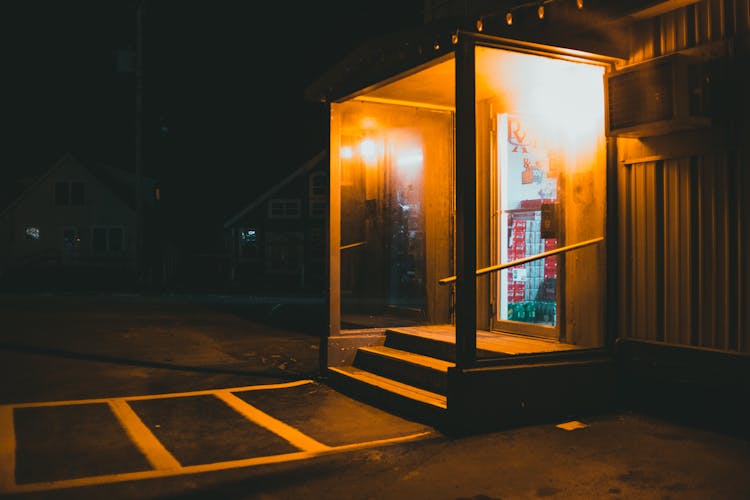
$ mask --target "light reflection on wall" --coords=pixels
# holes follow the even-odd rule
[[[424,159],[423,147],[419,138],[408,132],[409,131],[388,131],[386,142],[394,164],[399,174],[405,177],[413,177],[422,171]],[[381,141],[368,137],[361,140],[355,145],[344,145],[340,147],[339,152],[341,160],[353,160],[359,158],[367,167],[374,167],[384,160],[384,149]]]

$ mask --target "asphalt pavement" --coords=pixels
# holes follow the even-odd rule
[[[750,442],[746,439],[627,411],[591,417],[583,420],[522,427],[473,436],[449,437],[422,423],[411,421],[350,398],[328,387],[318,371],[320,301],[213,295],[24,294],[0,296],[0,495],[10,498],[217,498],[422,499],[629,498],[750,499]]]

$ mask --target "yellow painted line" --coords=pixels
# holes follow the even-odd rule
[[[15,408],[25,408],[76,405],[83,404],[108,403],[116,399],[131,401],[197,396],[202,395],[214,395],[217,389],[204,390],[187,392],[169,393],[135,396],[124,396],[116,398],[98,398],[79,400],[70,400],[43,402],[21,403],[5,405],[0,405],[0,407],[7,406]],[[235,392],[242,392],[246,391],[288,388],[313,383],[314,380],[304,379],[296,381],[274,384],[249,386],[226,389],[219,389]]]
[[[156,470],[96,476],[57,481],[16,485],[7,490],[0,490],[0,493],[27,493],[121,482],[209,472],[296,461],[337,453],[395,444],[422,439],[432,435],[434,431],[426,431],[399,437],[365,442],[328,448],[324,450],[314,452],[304,451],[275,455],[189,466],[171,470]]]
[[[12,489],[15,485],[15,461],[16,445],[14,424],[13,407],[2,406],[0,409],[0,492]]]
[[[215,395],[233,409],[248,419],[278,435],[293,445],[304,451],[311,452],[327,451],[330,447],[313,439],[291,426],[261,411],[235,395],[229,390],[216,390]]]
[[[114,399],[109,402],[113,412],[133,442],[143,453],[154,469],[160,470],[181,469],[181,465],[174,457],[161,443],[146,425],[142,421],[125,400],[119,399]]]

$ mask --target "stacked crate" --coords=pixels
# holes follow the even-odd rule
[[[557,256],[551,256],[544,259],[544,277],[545,279],[557,277]],[[557,238],[549,238],[544,240],[544,252],[557,248]]]
[[[519,217],[514,217],[511,229],[511,237],[510,246],[508,250],[508,260],[510,261],[526,257],[526,238],[527,220],[524,220]],[[523,277],[521,272],[524,268],[521,266],[509,269],[508,302],[515,303],[523,301],[525,296],[525,277]]]

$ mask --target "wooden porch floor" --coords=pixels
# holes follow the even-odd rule
[[[545,339],[506,333],[477,330],[477,350],[507,355],[534,354],[550,352],[565,351],[582,349],[582,347],[571,344],[562,343],[552,339]],[[455,343],[455,325],[449,324],[431,325],[388,328],[389,330],[445,342]]]

